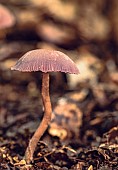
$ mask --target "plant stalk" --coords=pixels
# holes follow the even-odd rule
[[[42,82],[42,92],[41,90],[42,95],[42,99],[44,107],[44,116],[39,126],[30,140],[27,148],[25,154],[25,159],[27,164],[29,164],[33,159],[33,155],[35,150],[38,143],[38,142],[48,127],[49,124],[51,120],[52,109],[49,93],[49,73],[43,73]]]

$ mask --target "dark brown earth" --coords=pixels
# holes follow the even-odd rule
[[[15,17],[15,25],[0,30],[0,170],[64,170],[118,170],[118,71],[118,54],[117,50],[118,40],[118,24],[117,20],[118,4],[117,0],[110,1],[96,0],[87,1],[81,0],[66,1],[56,0],[54,2],[47,0],[38,1],[36,0],[18,1],[8,0],[1,0],[0,3],[9,9]],[[23,73],[9,70],[23,54],[27,51],[38,48],[53,49],[61,51],[67,54],[76,64],[80,70],[80,74],[76,76],[58,72],[50,74],[50,91],[53,110],[52,117],[52,121],[48,129],[39,142],[34,155],[34,160],[30,165],[26,165],[24,154],[29,141],[43,117],[43,109],[40,92],[41,86],[41,72]]]

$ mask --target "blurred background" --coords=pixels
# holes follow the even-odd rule
[[[105,74],[109,74],[112,79],[115,79],[113,74],[112,74],[115,70],[118,63],[117,45],[118,43],[118,22],[117,18],[118,10],[118,4],[117,0],[110,1],[108,0],[88,0],[90,1],[82,0],[75,0],[71,1],[63,0],[40,0],[42,1],[32,0],[21,1],[9,0],[8,2],[5,0],[0,0],[1,4],[0,9],[0,65],[1,71],[5,69],[10,74],[15,74],[10,72],[10,68],[16,61],[20,57],[26,52],[33,49],[40,48],[54,49],[62,51],[69,55],[76,63],[80,70],[80,76],[68,76],[68,82],[69,88],[76,86],[80,82],[85,82],[89,80],[89,83],[96,83],[97,79],[97,75],[103,73],[106,68]],[[109,81],[107,76],[102,74],[100,78],[105,81]],[[4,79],[10,79],[8,77],[4,75]]]
[[[41,72],[29,73],[23,73],[16,71],[11,71],[10,69],[22,55],[28,51],[39,48],[58,50],[63,52],[69,56],[76,64],[80,71],[80,75],[72,75],[61,73],[51,73],[50,90],[52,103],[56,117],[53,115],[54,120],[50,126],[48,133],[53,136],[57,136],[62,140],[72,140],[73,136],[76,138],[81,137],[81,141],[79,138],[79,143],[83,143],[85,146],[97,143],[98,144],[102,139],[102,135],[107,132],[112,128],[118,125],[118,52],[118,0],[67,0],[0,0],[0,133],[2,140],[5,138],[10,139],[16,135],[16,138],[11,140],[17,140],[17,135],[21,134],[27,138],[34,132],[39,122],[43,112],[40,92],[41,84]],[[73,112],[76,118],[76,124],[70,113]],[[65,121],[59,122],[62,120],[55,118],[61,116]],[[20,153],[23,155],[24,150]],[[26,144],[24,144],[24,148],[26,148]]]

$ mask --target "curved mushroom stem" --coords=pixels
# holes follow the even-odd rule
[[[33,155],[38,142],[39,141],[41,137],[44,133],[48,127],[49,124],[51,120],[52,109],[51,104],[49,93],[49,73],[43,73],[42,84],[42,99],[44,107],[44,116],[41,122],[41,123],[37,129],[32,137],[29,142],[29,144],[26,150],[25,155],[26,163],[30,164],[29,163],[33,160]]]

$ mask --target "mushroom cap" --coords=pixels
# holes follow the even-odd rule
[[[21,57],[16,63],[12,68],[11,66],[11,70],[16,70],[24,72],[41,71],[46,73],[47,72],[59,72],[57,71],[73,74],[78,74],[79,72],[79,71],[77,67],[73,61],[65,54],[59,51],[43,49],[37,49],[28,52]]]
[[[14,25],[15,23],[15,19],[14,15],[10,12],[10,10],[5,7],[6,6],[0,5],[0,29],[2,29],[10,27]]]

